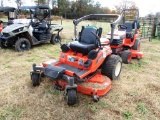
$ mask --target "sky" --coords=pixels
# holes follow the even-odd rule
[[[134,1],[137,6],[138,6],[139,10],[140,16],[143,17],[146,15],[150,13],[154,13],[153,14],[157,12],[160,12],[160,3],[159,5],[160,1],[158,0],[127,0],[130,1]],[[123,1],[124,0],[95,0],[98,1],[101,5],[102,7],[106,7],[104,6],[111,8],[109,9],[113,9],[115,5],[121,4],[119,3]]]

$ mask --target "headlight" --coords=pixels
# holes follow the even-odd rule
[[[5,37],[9,37],[11,35],[8,33],[0,33]]]
[[[18,33],[17,32],[23,31],[23,27],[22,27],[20,28],[19,28],[15,30],[11,31],[14,33]]]

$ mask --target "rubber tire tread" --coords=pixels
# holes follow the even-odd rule
[[[68,90],[67,91],[67,103],[68,105],[72,105],[76,104],[77,100],[77,93],[75,89],[70,89]]]
[[[115,76],[115,70],[116,66],[120,61],[121,65],[121,67],[122,69],[122,60],[120,56],[112,54],[113,55],[111,55],[107,57],[102,65],[101,71],[102,75],[104,75],[108,77],[112,80],[114,80],[118,79],[121,71],[121,69],[120,70],[119,74],[117,75],[119,76]]]
[[[132,61],[130,60],[129,62],[128,60],[128,56],[131,55],[132,57],[132,53],[129,51],[124,51],[121,55],[122,61],[123,63],[128,64]]]
[[[31,46],[30,41],[28,39],[24,38],[21,38],[17,40],[15,44],[15,50],[19,52],[27,51],[30,50]],[[26,50],[22,50],[20,47],[21,42],[22,42],[25,41],[28,45],[28,49]]]
[[[58,43],[58,42],[55,41],[55,40],[57,36],[57,34],[53,34],[51,38],[50,43],[54,45]],[[61,37],[59,35],[59,40],[61,43]]]
[[[138,46],[140,43],[140,39],[136,39],[136,40],[133,46],[132,47],[133,50],[138,50]]]
[[[40,85],[40,73],[32,73],[31,78],[33,87],[34,86],[35,87]]]

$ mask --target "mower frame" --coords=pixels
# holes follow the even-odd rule
[[[122,65],[122,61],[120,57],[117,55],[113,55],[110,47],[110,43],[112,42],[114,30],[116,25],[120,22],[122,16],[113,14],[91,14],[80,18],[76,20],[73,20],[74,28],[75,41],[72,42],[66,45],[66,44],[61,45],[62,52],[58,61],[52,60],[45,62],[44,62],[39,66],[38,67],[35,63],[32,65],[32,69],[33,69],[30,73],[31,78],[33,86],[38,86],[40,83],[40,79],[42,74],[52,79],[56,88],[57,89],[66,91],[65,92],[66,98],[68,106],[69,105],[73,105],[76,103],[77,99],[77,92],[79,92],[86,95],[92,96],[94,101],[98,101],[100,96],[104,96],[111,88],[111,80],[118,79],[120,74]],[[91,32],[90,35],[95,36],[99,46],[91,50],[87,54],[75,51],[72,46],[75,45],[80,44],[83,46],[78,40],[77,31],[77,26],[80,22],[89,18],[103,18],[101,17],[110,18],[118,18],[113,22],[111,24],[111,41],[107,40],[107,41],[101,44],[100,38],[95,33]],[[92,86],[89,86],[88,83],[96,84],[104,86],[101,88],[96,88]],[[91,29],[87,25],[86,30]],[[93,55],[95,55],[95,57],[89,57]],[[89,44],[86,45],[90,45],[90,42]]]

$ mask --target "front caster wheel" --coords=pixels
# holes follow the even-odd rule
[[[38,72],[32,72],[31,74],[31,78],[33,86],[35,87],[40,85],[40,73]]]
[[[138,60],[142,59],[138,56],[137,59]]]
[[[93,95],[93,100],[94,102],[98,102],[99,100],[99,96],[97,95]]]
[[[76,104],[77,100],[77,93],[75,89],[70,89],[66,91],[68,92],[67,93],[66,100],[68,105],[72,105]]]

